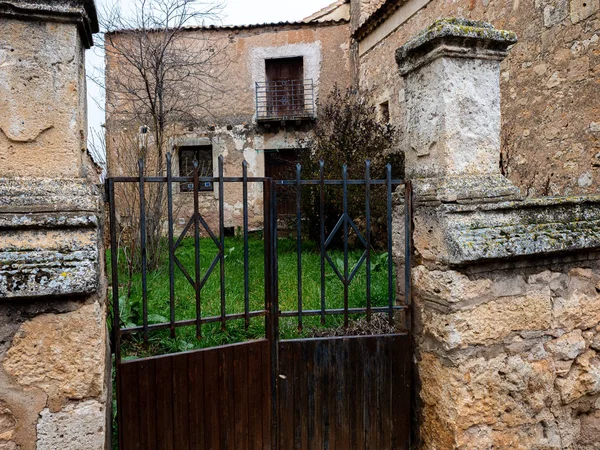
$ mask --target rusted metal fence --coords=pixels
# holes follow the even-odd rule
[[[242,163],[242,177],[224,177],[223,157],[218,158],[218,177],[200,177],[197,164],[192,177],[172,176],[171,158],[168,154],[166,176],[144,176],[144,164],[140,161],[138,177],[114,177],[107,180],[111,233],[112,299],[120,299],[115,184],[134,183],[139,189],[142,302],[142,324],[128,327],[120,320],[118,307],[113,308],[113,343],[117,365],[117,390],[120,448],[169,448],[186,449],[233,448],[290,449],[294,448],[393,449],[409,448],[410,384],[411,214],[411,187],[409,182],[393,179],[391,167],[387,166],[385,179],[371,179],[370,162],[365,163],[365,179],[349,179],[344,165],[341,180],[326,179],[322,161],[317,179],[303,179],[300,164],[293,180],[274,181],[267,177],[249,177],[247,162]],[[180,327],[195,327],[197,339],[202,339],[203,325],[218,322],[224,332],[231,321],[242,321],[247,330],[252,319],[264,317],[264,338],[240,344],[178,354],[122,361],[121,340],[137,334],[147,343],[154,332],[168,330],[173,338]],[[148,183],[166,183],[167,199],[169,274],[169,319],[163,323],[149,323],[144,191]],[[225,184],[241,184],[243,195],[243,273],[234,274],[244,279],[244,312],[227,314],[225,260]],[[278,277],[278,236],[277,191],[282,185],[296,188],[295,236],[297,248],[297,308],[280,311]],[[384,312],[390,325],[401,330],[373,336],[280,340],[280,320],[292,318],[301,332],[306,317],[319,317],[324,325],[327,316],[342,316],[344,326],[349,327],[352,318],[362,315],[368,320]],[[307,186],[317,189],[319,201],[320,309],[303,309],[303,228],[302,189]],[[387,237],[387,306],[374,306],[372,300],[372,243],[371,216],[372,190],[374,186],[385,186]],[[250,305],[249,242],[249,186],[252,182],[261,184],[263,193],[264,307],[253,309]],[[396,298],[393,258],[393,191],[399,185],[404,185],[405,287],[404,298]],[[179,236],[175,237],[173,213],[173,186],[182,182],[194,184],[194,211]],[[175,270],[191,284],[195,294],[195,319],[176,320]],[[214,183],[218,190],[218,230],[210,229],[198,200],[199,185],[206,182]],[[220,314],[215,316],[202,315],[203,287],[216,271],[220,281]],[[343,210],[334,228],[327,234],[325,226],[325,191],[336,186],[341,189]],[[351,185],[364,187],[364,232],[349,214],[348,190]],[[343,308],[329,308],[325,287],[326,270],[332,270],[343,285]],[[349,288],[362,266],[366,271],[365,305],[351,308],[348,296]],[[175,253],[186,237],[193,236],[195,261],[193,272],[186,269]],[[218,251],[205,272],[201,273],[200,255],[201,231],[213,241]],[[349,261],[349,235],[352,230],[364,251],[352,268]],[[335,236],[342,232],[343,262],[339,268],[328,250]],[[396,324],[401,315],[403,324]]]
[[[312,79],[305,79],[301,80],[288,80],[256,82],[256,102],[257,120],[261,121],[278,120],[296,120],[311,119],[315,117],[316,110],[314,88],[314,83]]]

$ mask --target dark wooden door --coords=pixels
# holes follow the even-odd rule
[[[281,149],[279,150],[265,152],[265,176],[277,180],[292,180],[296,178],[296,166],[299,161],[299,149]],[[277,186],[277,212],[279,216],[289,216],[296,214],[296,194],[295,187],[291,186]]]
[[[292,117],[297,115],[304,110],[303,59],[301,56],[296,58],[287,58],[266,60],[267,90],[267,96],[268,110],[271,117]]]
[[[411,390],[410,338],[407,334],[307,339],[284,341],[279,344],[278,405],[279,450],[299,449],[312,450],[409,450]]]

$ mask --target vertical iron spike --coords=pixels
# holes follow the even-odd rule
[[[406,308],[405,313],[405,324],[407,331],[410,331],[412,327],[412,312],[411,308],[412,302],[412,278],[411,274],[412,270],[412,183],[406,180],[405,185],[405,304]]]
[[[395,301],[394,297],[393,274],[393,260],[392,256],[393,248],[392,219],[392,166],[388,163],[386,167],[387,195],[387,207],[388,249],[387,253],[388,269],[388,292],[389,320],[390,326],[394,326],[394,310],[393,310]]]
[[[244,159],[242,163],[243,183],[243,242],[244,248],[244,297],[245,319],[245,329],[248,330],[250,323],[249,308],[249,242],[248,229],[249,225],[248,212],[248,162]]]
[[[121,331],[120,316],[119,293],[119,284],[118,255],[119,251],[117,239],[117,227],[116,210],[114,190],[114,182],[110,177],[108,180],[108,195],[109,205],[110,227],[111,257],[111,273],[112,295],[113,329],[113,350],[115,354],[115,360],[118,367],[121,361],[121,352],[120,343]]]
[[[366,291],[367,313],[367,321],[371,322],[372,315],[371,306],[372,308],[371,301],[371,210],[370,206],[371,200],[371,162],[368,158],[365,163],[365,201],[366,223]]]
[[[201,288],[200,286],[201,280],[200,234],[199,189],[199,164],[196,158],[193,159],[193,183],[194,187],[193,191],[194,199],[194,242],[195,264],[195,284],[194,288],[195,292],[196,308],[196,335],[197,339],[201,339],[202,335],[202,316],[201,293]]]
[[[302,290],[302,230],[301,193],[301,165],[299,162],[296,166],[296,215],[297,261],[297,286],[298,294],[297,292],[298,302],[298,331],[302,332],[303,328],[302,309],[303,311]]]
[[[224,159],[222,154],[218,158],[219,197],[219,242],[220,246],[219,250],[220,260],[220,291],[221,313],[221,327],[224,332],[227,328],[226,307],[225,276],[225,238],[224,215]]]
[[[319,162],[319,175],[320,185],[319,189],[320,193],[319,213],[320,217],[320,254],[321,276],[320,291],[321,289],[321,324],[326,324],[326,289],[325,282],[326,278],[325,273],[325,254],[326,250],[325,245],[325,193],[324,170],[324,162],[321,158]]]
[[[147,244],[146,221],[145,189],[144,170],[144,161],[141,157],[138,162],[139,174],[140,227],[140,243],[142,279],[142,305],[143,309],[142,314],[143,318],[143,334],[144,344],[147,345],[149,341],[148,322],[148,309],[147,286]]]
[[[343,182],[343,218],[344,216],[343,225],[343,245],[344,257],[343,261],[344,265],[344,278],[343,282],[344,286],[344,326],[349,327],[349,312],[348,314],[349,306],[349,273],[348,254],[349,250],[348,246],[349,234],[348,198],[347,165],[343,164],[342,168]]]
[[[169,258],[169,285],[170,327],[170,334],[173,339],[176,335],[175,320],[175,302],[174,255],[173,204],[172,157],[171,153],[167,152],[166,156],[167,164],[167,195],[168,217],[168,236]]]

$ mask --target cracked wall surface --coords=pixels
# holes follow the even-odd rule
[[[84,52],[91,44],[91,33],[98,29],[92,0],[71,0],[67,3],[35,0],[3,0],[0,6],[0,448],[10,450],[62,449],[67,450],[103,450],[109,447],[109,407],[110,365],[106,321],[107,307],[102,230],[101,197],[96,170],[86,151],[87,130]]]
[[[594,449],[600,440],[600,266],[596,255],[590,255],[590,259],[571,264],[549,260],[523,267],[489,266],[476,273],[431,269],[420,265],[415,271],[415,306],[418,319],[418,366],[422,423],[420,431],[424,449],[490,449]]]

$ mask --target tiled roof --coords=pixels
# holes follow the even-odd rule
[[[376,28],[408,0],[385,0],[369,17],[366,21],[359,26],[353,33],[353,37],[358,40],[362,40],[367,35]]]
[[[258,24],[236,25],[219,25],[197,26],[188,26],[183,29],[187,31],[194,31],[213,30],[217,31],[222,30],[230,31],[241,30],[249,30],[262,28],[302,26],[326,26],[331,25],[344,24],[350,22],[346,19],[338,19],[336,20],[312,21],[296,21],[288,22],[284,21],[280,22]],[[140,29],[120,29],[109,32],[109,34],[113,34],[142,31]],[[157,29],[156,29],[156,31],[162,31]]]

